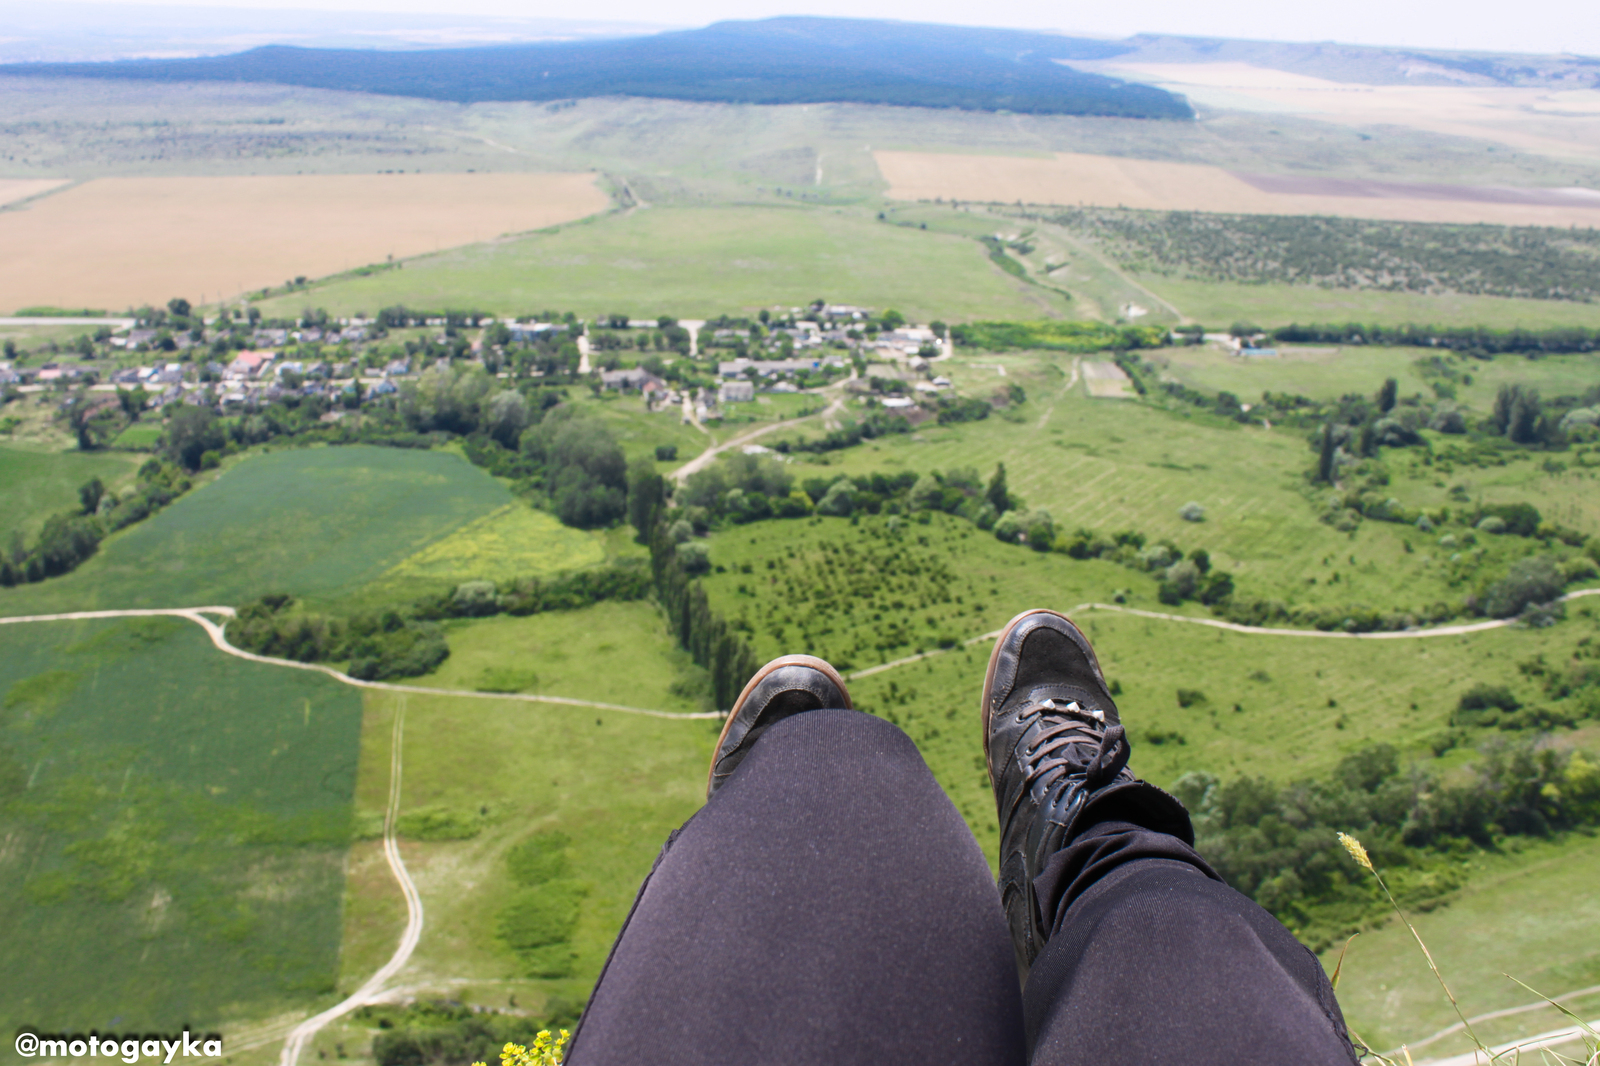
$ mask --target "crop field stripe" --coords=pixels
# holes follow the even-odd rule
[[[565,697],[520,693],[493,693],[423,687],[357,679],[325,665],[264,656],[242,650],[227,641],[223,628],[203,615],[209,613],[232,617],[236,613],[232,607],[113,610],[29,616],[0,617],[0,624],[134,617],[169,616],[185,618],[201,626],[219,651],[253,662],[318,672],[355,687],[409,694],[552,703],[588,708],[595,708],[669,719],[704,719],[725,717],[719,712],[676,713]]]
[[[420,940],[424,924],[424,910],[420,895],[400,855],[396,835],[401,793],[405,701],[403,697],[399,702],[392,733],[388,804],[385,811],[383,845],[386,861],[403,894],[407,908],[407,922],[399,943],[392,957],[359,988],[343,1001],[303,1022],[290,1033],[280,1057],[280,1066],[295,1066],[303,1047],[328,1023],[364,1005],[381,991],[386,983],[406,965]]]

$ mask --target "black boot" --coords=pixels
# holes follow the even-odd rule
[[[707,794],[708,799],[730,776],[762,733],[776,722],[795,714],[820,709],[852,709],[843,678],[823,659],[805,655],[789,655],[773,660],[758,670],[743,689],[730,712],[715,750],[709,776]]]
[[[983,692],[984,751],[997,804],[1001,838],[999,888],[1023,979],[1048,938],[1054,916],[1040,913],[1034,882],[1051,857],[1097,821],[1115,819],[1173,835],[1192,845],[1194,837],[1188,814],[1177,800],[1149,783],[1137,781],[1128,769],[1129,743],[1090,643],[1072,622],[1055,611],[1033,610],[1016,616],[1002,632],[992,652]]]

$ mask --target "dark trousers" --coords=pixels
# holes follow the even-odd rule
[[[875,1066],[1112,1063],[1347,1066],[1355,1061],[1333,994],[1317,960],[1264,910],[1219,882],[1200,858],[1178,839],[1117,821],[1094,826],[1055,857],[1036,885],[1042,906],[1055,909],[1053,935],[1020,990],[1007,927],[987,864],[967,827],[902,731],[869,715],[833,709],[796,715],[769,729],[711,801],[670,839],[643,885],[598,983],[569,1051],[570,1066],[638,1064]]]

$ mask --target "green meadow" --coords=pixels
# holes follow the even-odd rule
[[[402,816],[403,855],[422,895],[429,924],[402,981],[422,987],[447,989],[464,1001],[541,1012],[584,1001],[634,896],[665,838],[703,803],[705,774],[721,722],[714,719],[669,720],[606,710],[508,700],[372,693],[366,696],[357,820],[374,825],[386,804],[394,715],[404,712]],[[673,712],[701,711],[708,680],[672,640],[656,607],[643,603],[605,603],[572,612],[459,622],[449,628],[453,656],[419,684],[472,691],[487,688],[583,698]],[[373,845],[356,845],[348,886],[340,990],[351,990],[391,954],[405,909]],[[569,842],[552,856],[557,876],[541,884],[575,902],[571,924],[549,945],[519,951],[503,936],[503,916],[523,893],[508,858],[514,848],[540,835],[562,834]],[[337,1044],[359,1059],[372,1035],[366,1024],[350,1019],[320,1035],[315,1045],[333,1058]],[[461,828],[452,835],[406,830],[421,814]]]
[[[94,558],[70,574],[38,584],[0,590],[0,614],[10,615],[77,610],[234,604],[277,590],[328,601],[362,584],[382,579],[390,570],[440,538],[513,503],[508,489],[462,458],[449,452],[356,446],[277,450],[243,457],[154,516],[108,539]],[[585,535],[565,530],[572,547],[552,549],[554,560],[592,555]]]
[[[396,304],[426,308],[477,307],[503,314],[526,314],[549,308],[574,311],[587,319],[615,311],[648,318],[661,314],[698,318],[775,306],[803,306],[820,297],[897,310],[916,321],[983,317],[1034,318],[1053,313],[1050,301],[994,266],[974,240],[881,225],[859,207],[813,208],[736,205],[711,207],[655,207],[608,215],[552,230],[454,249],[406,262],[403,269],[327,281],[306,292],[260,302],[264,315],[298,314],[304,305],[321,306],[340,316]]]
[[[0,520],[0,536],[8,541],[16,533],[32,539],[51,515],[79,507],[79,486],[97,477],[112,491],[130,484],[142,458],[121,453],[54,450],[0,446],[0,496],[5,502],[4,516]]]
[[[321,675],[249,663],[215,653],[203,631],[188,621],[159,618],[0,626],[0,820],[8,846],[0,854],[0,973],[0,1017],[9,1028],[29,1023],[47,1031],[170,1031],[209,1028],[308,1007],[334,988],[338,973],[343,871],[360,740],[361,702],[356,691]]]
[[[1600,901],[1592,888],[1600,863],[1600,839],[1580,836],[1561,842],[1519,842],[1501,854],[1473,857],[1470,883],[1445,908],[1410,916],[1468,1017],[1537,1004],[1540,998],[1511,979],[1522,981],[1538,993],[1554,997],[1585,988],[1589,994],[1561,1002],[1587,1021],[1600,1017]],[[1385,1051],[1436,1034],[1459,1021],[1432,977],[1411,933],[1396,919],[1381,928],[1361,934],[1349,945],[1337,994],[1348,1022],[1376,1050]],[[1571,1024],[1549,1005],[1473,1024],[1480,1038],[1493,1045]],[[1411,1050],[1417,1061],[1472,1051],[1471,1043],[1459,1033]],[[1324,953],[1324,965],[1331,970],[1339,954],[1337,948]],[[1576,1043],[1552,1050],[1571,1056],[1581,1047]]]
[[[1368,521],[1346,534],[1319,520],[1322,494],[1312,489],[1305,476],[1315,459],[1304,430],[1242,426],[1185,406],[1167,410],[1152,404],[1088,399],[1080,384],[1069,387],[1072,359],[1053,353],[1010,353],[962,358],[942,370],[967,394],[985,395],[1010,383],[1024,384],[1029,402],[977,423],[923,424],[915,433],[879,437],[861,447],[804,459],[792,469],[800,480],[882,472],[976,469],[985,478],[1003,461],[1011,490],[1033,507],[1048,511],[1059,528],[1141,532],[1151,541],[1169,537],[1186,551],[1204,547],[1246,596],[1283,599],[1288,604],[1351,605],[1417,610],[1437,601],[1459,601],[1472,584],[1532,548],[1521,538],[1485,536],[1458,561],[1430,535],[1400,524]],[[1494,503],[1528,501],[1549,511],[1551,518],[1585,528],[1600,520],[1600,483],[1578,466],[1547,467],[1530,456],[1502,467],[1458,466],[1451,472],[1423,465],[1416,450],[1387,451],[1388,492],[1408,507],[1460,506],[1457,484],[1473,499]],[[1134,578],[1120,570],[1095,590],[1101,601]],[[1204,522],[1185,522],[1178,510],[1193,500],[1206,509]],[[1381,376],[1365,388],[1365,367],[1350,378],[1345,391],[1376,391]],[[1450,440],[1430,434],[1441,448]]]
[[[1523,299],[1450,293],[1434,294],[1336,289],[1280,284],[1240,284],[1199,281],[1154,275],[1131,275],[1137,282],[1169,301],[1187,318],[1221,330],[1241,320],[1269,328],[1291,324],[1360,322],[1399,326],[1407,324],[1476,325],[1497,329],[1579,326],[1594,328],[1600,324],[1600,307],[1579,302]]]

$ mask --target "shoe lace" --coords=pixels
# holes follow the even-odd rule
[[[1027,709],[1023,716],[1038,716],[1044,720],[1040,730],[1024,753],[1030,763],[1026,781],[1029,786],[1047,776],[1082,774],[1087,789],[1093,791],[1112,781],[1128,763],[1131,753],[1123,727],[1119,724],[1105,725],[1103,711],[1084,709],[1077,701],[1063,703],[1048,699]],[[1061,716],[1052,720],[1042,718],[1045,713]],[[1095,753],[1091,756],[1086,753],[1091,744]]]

